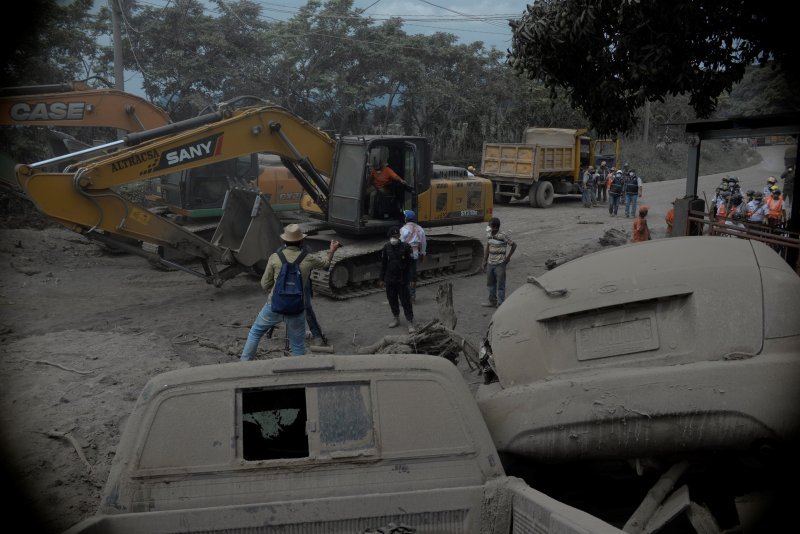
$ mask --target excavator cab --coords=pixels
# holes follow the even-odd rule
[[[419,192],[430,187],[430,172],[426,172],[425,165],[430,163],[428,141],[424,138],[411,137],[359,136],[341,138],[338,145],[330,187],[328,222],[335,230],[352,235],[369,235],[384,234],[390,226],[402,224],[404,209],[417,210]],[[393,183],[382,192],[376,190],[370,179],[371,169],[388,166],[407,183]]]
[[[200,167],[195,167],[161,177],[157,188],[160,194],[160,200],[168,205],[173,213],[192,219],[222,216],[222,208],[226,193],[233,184],[243,186],[256,179],[259,173],[258,154],[254,153]]]

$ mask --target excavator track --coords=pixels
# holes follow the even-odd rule
[[[315,294],[321,294],[333,299],[342,300],[363,296],[383,291],[379,284],[379,278],[381,266],[381,252],[386,239],[370,240],[349,244],[338,251],[328,271],[316,270],[312,272],[311,277]],[[427,235],[427,256],[418,266],[418,275],[417,286],[428,285],[451,279],[477,274],[481,269],[483,254],[483,245],[481,241],[470,237],[451,234]]]

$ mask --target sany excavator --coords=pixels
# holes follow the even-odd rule
[[[134,132],[149,130],[170,124],[171,120],[166,111],[138,96],[117,89],[92,87],[81,81],[56,84],[0,88],[0,127],[45,127],[53,156],[72,154],[76,156],[87,155],[97,150],[64,133],[49,128],[56,127],[102,127]],[[221,205],[230,182],[254,182],[264,192],[270,194],[270,202],[275,211],[297,210],[303,190],[284,167],[258,154],[251,154],[243,157],[221,162],[213,166],[197,168],[163,176],[159,182],[152,185],[146,195],[150,207],[158,206],[163,213],[183,222],[194,221],[193,230],[205,227],[213,228],[221,214]],[[69,161],[60,160],[63,167]]]
[[[275,105],[234,110],[222,108],[217,112],[149,131],[130,134],[117,143],[128,147],[67,168],[65,173],[49,173],[42,170],[49,162],[17,166],[17,179],[41,212],[75,231],[107,243],[140,241],[193,256],[203,264],[202,273],[187,265],[178,265],[137,247],[126,246],[131,251],[202,277],[217,286],[243,270],[260,268],[280,244],[281,225],[263,195],[250,189],[232,188],[226,194],[223,216],[210,242],[120,196],[113,189],[121,185],[215,163],[253,153],[276,154],[302,186],[313,204],[305,203],[307,211],[319,220],[304,226],[312,249],[323,240],[325,246],[334,231],[346,246],[328,271],[313,273],[315,290],[334,298],[346,298],[377,291],[380,253],[389,226],[400,224],[395,213],[369,212],[368,164],[378,159],[392,167],[409,185],[409,190],[396,192],[396,207],[417,211],[419,224],[429,227],[489,221],[493,211],[491,182],[452,168],[439,168],[435,176],[429,141],[422,137],[394,136],[347,136],[335,140],[304,120]],[[483,252],[481,240],[452,234],[429,235],[427,256],[420,268],[421,284],[478,272]]]

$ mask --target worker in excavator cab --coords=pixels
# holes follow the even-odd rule
[[[372,218],[396,218],[400,209],[400,202],[397,198],[402,199],[402,195],[398,195],[397,185],[401,185],[404,189],[411,189],[405,180],[396,173],[380,159],[376,158],[372,160],[369,176],[369,183],[374,187],[370,194],[369,214]]]

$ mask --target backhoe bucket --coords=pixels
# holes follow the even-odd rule
[[[211,241],[213,245],[230,251],[238,264],[248,267],[260,267],[265,265],[268,257],[284,243],[279,237],[283,231],[283,225],[273,211],[266,196],[256,191],[232,187],[227,193],[223,206],[223,215]]]

